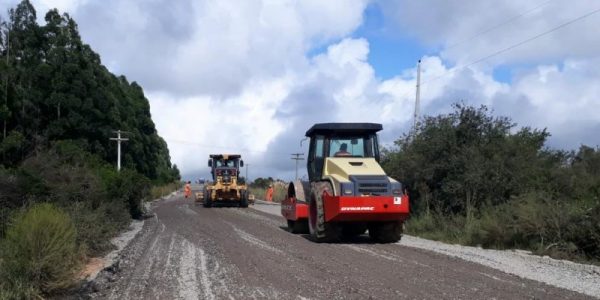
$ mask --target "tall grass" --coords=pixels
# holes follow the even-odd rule
[[[287,186],[284,186],[275,184],[274,187],[273,198],[273,202],[281,202],[285,199],[287,192]],[[255,199],[262,200],[266,200],[266,194],[267,188],[257,187],[249,187],[249,190],[250,194],[254,195]]]
[[[182,187],[182,185],[180,181],[176,181],[165,185],[157,186],[153,186],[150,191],[150,193],[151,199],[157,199],[166,196]]]
[[[561,201],[546,195],[530,193],[519,197],[508,203],[498,206],[485,207],[477,211],[476,216],[468,220],[464,215],[456,214],[443,214],[435,212],[413,216],[406,224],[407,233],[427,238],[446,242],[500,249],[525,249],[541,255],[548,255],[555,258],[600,263],[600,205],[591,202],[586,204],[575,201]]]
[[[16,214],[8,228],[0,248],[0,299],[29,299],[39,297],[40,295],[68,287],[72,282],[73,277],[78,268],[80,253],[76,243],[76,230],[68,214],[48,203],[41,203],[33,206],[27,210]]]

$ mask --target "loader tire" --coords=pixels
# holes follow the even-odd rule
[[[369,227],[369,235],[372,240],[378,243],[394,243],[399,241],[402,236],[403,226],[402,222],[394,221],[392,222],[372,223]]]
[[[331,184],[328,182],[318,182],[313,184],[311,191],[311,198],[309,206],[309,231],[314,241],[321,243],[322,242],[331,243],[340,241],[341,237],[341,226],[335,223],[325,222],[323,197],[324,191],[331,195],[333,194]]]
[[[204,196],[203,207],[208,208],[212,207],[212,202],[210,194],[209,195],[210,191],[209,190],[205,190]]]
[[[247,208],[248,206],[248,201],[247,192],[246,190],[242,190],[241,192],[240,190],[240,197],[241,197],[240,201],[239,206],[243,208]]]

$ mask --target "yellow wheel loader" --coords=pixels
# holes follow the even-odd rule
[[[239,178],[240,173],[239,170],[243,165],[243,161],[240,154],[213,154],[209,156],[208,165],[211,169],[212,178],[212,182],[206,182],[202,192],[196,194],[196,201],[203,202],[203,206],[208,208],[218,204],[227,205],[236,205],[240,207],[248,207],[249,197],[247,187],[244,181]]]

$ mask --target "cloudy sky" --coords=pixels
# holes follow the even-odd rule
[[[176,0],[33,0],[41,22],[46,11],[53,6],[73,16],[78,23],[83,40],[100,54],[103,62],[113,72],[143,85],[159,133],[168,143],[172,158],[187,179],[208,176],[206,162],[209,153],[240,152],[249,164],[249,177],[268,176],[290,179],[294,176],[294,162],[289,154],[308,150],[299,145],[305,131],[315,122],[383,122],[382,141],[389,144],[409,129],[414,109],[416,62],[422,58],[422,113],[431,115],[450,111],[452,103],[460,101],[474,105],[486,104],[498,114],[510,117],[521,126],[547,128],[552,134],[547,146],[572,150],[582,144],[600,146],[600,2],[592,0],[504,0],[429,0],[425,1],[383,0]],[[0,8],[14,7],[18,0],[0,0]]]

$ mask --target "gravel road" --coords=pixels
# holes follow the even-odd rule
[[[372,244],[366,236],[349,243],[339,244],[316,244],[303,235],[294,235],[286,231],[284,219],[271,213],[266,213],[253,208],[205,208],[179,196],[153,203],[154,218],[147,219],[141,231],[121,253],[119,263],[114,267],[102,272],[87,297],[115,299],[401,299],[405,298],[432,299],[449,298],[474,299],[586,299],[590,296],[526,279],[459,258],[401,244]]]

